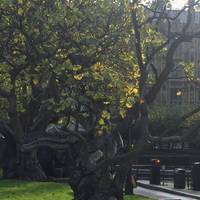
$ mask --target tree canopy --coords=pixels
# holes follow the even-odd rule
[[[178,47],[183,43],[200,36],[200,32],[189,32],[193,11],[200,1],[191,1],[173,17],[169,16],[170,1],[133,1],[129,2],[124,0],[101,1],[87,0],[43,0],[3,0],[0,5],[0,105],[1,119],[0,128],[5,139],[2,154],[10,151],[10,158],[13,164],[8,163],[3,165],[4,172],[16,171],[13,176],[29,176],[33,179],[43,179],[45,175],[38,161],[38,150],[42,145],[54,149],[64,150],[70,161],[69,163],[71,171],[70,184],[74,192],[75,199],[86,200],[108,199],[114,197],[118,200],[122,199],[123,184],[130,166],[138,153],[149,147],[149,142],[175,140],[179,141],[187,139],[189,134],[199,129],[198,123],[182,136],[166,137],[162,135],[156,138],[150,133],[149,128],[148,106],[152,104],[174,66],[174,55]],[[171,26],[183,11],[187,13],[187,20],[179,34],[171,31]],[[166,67],[158,72],[159,66],[155,66],[154,60],[162,54]],[[158,28],[163,23],[169,34],[164,35]],[[111,168],[116,164],[120,164],[119,168],[115,170],[115,176],[111,176]],[[190,115],[186,115],[181,118],[186,119]],[[0,165],[2,160],[0,155]]]

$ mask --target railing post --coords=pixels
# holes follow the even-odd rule
[[[188,191],[190,188],[190,184],[189,179],[190,175],[188,171],[186,173],[186,178]]]

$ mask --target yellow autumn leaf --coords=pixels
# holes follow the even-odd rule
[[[120,115],[122,118],[123,120],[125,118],[126,114],[125,110],[121,109],[120,110]]]
[[[105,124],[104,119],[100,118],[102,119],[99,119],[98,124],[102,126],[103,125]]]
[[[23,13],[24,12],[22,8],[19,8],[17,12],[19,15],[22,15]]]
[[[84,76],[84,74],[78,74],[73,76],[75,80],[82,80]]]
[[[138,89],[132,86],[127,86],[127,93],[128,95],[137,94],[138,93]]]
[[[97,63],[93,65],[95,71],[99,72],[103,71],[105,67],[102,63],[98,62]]]
[[[136,88],[134,88],[133,91],[134,94],[136,94],[140,91]]]
[[[110,113],[109,112],[104,110],[102,113],[102,118],[105,119],[110,119]]]
[[[34,85],[37,85],[39,83],[38,79],[34,79],[32,80]]]
[[[130,109],[131,107],[132,109],[132,104],[128,102],[126,103],[126,107]]]

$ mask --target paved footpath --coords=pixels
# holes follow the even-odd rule
[[[140,195],[151,198],[157,200],[196,200],[196,198],[185,197],[177,195],[171,194],[164,192],[153,190],[148,189],[140,187],[138,187],[134,189],[134,193]]]
[[[173,186],[172,182],[167,183],[167,185],[163,186],[157,185],[153,185],[149,184],[149,181],[139,181],[137,182],[139,187],[135,189],[135,193],[137,193],[141,195],[148,196],[154,199],[161,200],[172,200],[170,199],[177,200],[196,200],[200,200],[200,191],[196,191],[185,189],[174,189]]]

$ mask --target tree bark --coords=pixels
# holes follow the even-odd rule
[[[115,182],[112,173],[107,169],[102,171],[88,172],[82,168],[76,168],[70,180],[70,185],[72,189],[74,192],[74,200],[123,200],[123,188],[120,188]]]

